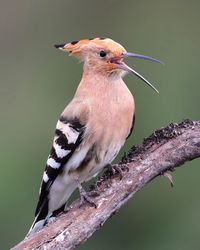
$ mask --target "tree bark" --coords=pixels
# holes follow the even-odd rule
[[[132,147],[128,154],[124,157],[118,165],[123,169],[123,177],[120,181],[119,174],[111,175],[108,170],[95,184],[92,191],[89,193],[97,205],[97,208],[92,207],[87,203],[80,207],[78,205],[80,200],[76,200],[70,207],[69,212],[61,214],[51,223],[38,232],[30,236],[14,247],[13,250],[32,249],[63,249],[68,250],[75,249],[78,245],[82,244],[97,230],[104,224],[104,222],[120,209],[133,195],[141,189],[149,182],[156,177],[168,171],[172,171],[186,162],[194,159],[200,156],[200,121],[194,121],[186,120],[179,124],[171,124],[167,127],[156,131],[149,137],[145,139],[142,146]]]

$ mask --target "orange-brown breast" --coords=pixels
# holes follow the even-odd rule
[[[123,145],[130,132],[135,108],[133,96],[121,78],[111,82],[106,79],[97,77],[96,81],[91,81],[91,75],[88,79],[86,75],[79,85],[74,98],[64,111],[62,115],[73,118],[75,117],[79,118],[81,123],[85,125],[85,133],[83,141],[77,152],[77,154],[87,150],[86,154],[89,159],[75,169],[71,169],[70,172],[76,178],[83,180],[89,179],[101,170],[106,165],[112,162],[112,161],[116,156]]]
[[[109,79],[100,78],[94,79],[94,82],[92,82],[90,77],[83,78],[75,95],[75,99],[86,100],[87,106],[87,110],[91,110],[89,112],[87,126],[86,135],[90,143],[95,142],[95,141],[103,147],[110,144],[119,144],[123,145],[125,140],[129,133],[132,126],[132,122],[135,109],[134,100],[132,95],[126,85],[121,78],[110,82]]]

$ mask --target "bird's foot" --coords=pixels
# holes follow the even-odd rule
[[[55,222],[56,221],[56,217],[50,217],[47,221],[48,224],[51,224]]]
[[[123,178],[123,171],[127,170],[127,171],[129,170],[127,166],[126,165],[122,165],[114,164],[115,165],[108,164],[106,167],[111,174],[111,175],[115,175],[116,173],[119,174],[120,180]]]
[[[168,172],[164,172],[160,174],[162,176],[166,178],[170,183],[171,187],[175,186],[174,185],[173,179],[172,175]]]
[[[80,183],[78,183],[78,185],[80,196],[80,202],[79,207],[81,207],[85,202],[85,201],[87,202],[92,206],[96,208],[97,208],[97,205],[91,197],[89,197],[89,196]]]

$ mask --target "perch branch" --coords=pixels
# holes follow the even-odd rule
[[[35,249],[63,249],[68,250],[75,249],[78,245],[82,244],[97,230],[103,225],[106,220],[126,203],[134,194],[145,186],[149,182],[156,177],[168,171],[172,171],[177,167],[182,165],[187,161],[200,157],[200,121],[194,121],[186,120],[179,124],[171,124],[167,127],[156,131],[149,137],[145,139],[142,146],[134,147],[129,152],[118,165],[123,168],[125,166],[122,180],[120,180],[119,175],[110,176],[109,172],[99,179],[91,191],[90,195],[94,195],[95,191],[100,195],[92,197],[97,205],[97,209],[86,204],[79,208],[77,199],[72,205],[68,212],[60,214],[55,221],[44,227],[43,229],[24,240],[12,249],[14,250]]]

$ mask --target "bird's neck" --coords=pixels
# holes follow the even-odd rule
[[[113,89],[115,89],[119,87],[119,85],[125,84],[124,83],[120,75],[111,75],[103,74],[100,72],[87,69],[84,68],[84,69],[81,81],[77,89],[76,94],[77,98],[79,95],[79,97],[85,95],[83,96],[93,95],[91,96],[99,95],[105,95],[106,93],[113,92]]]

